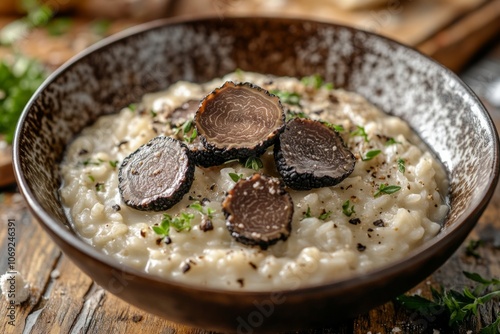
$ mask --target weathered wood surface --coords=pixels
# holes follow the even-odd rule
[[[139,332],[154,333],[206,333],[201,329],[195,329],[172,323],[142,311],[124,302],[102,289],[76,267],[64,256],[33,219],[20,195],[13,188],[7,189],[3,188],[0,195],[0,273],[7,272],[7,219],[14,219],[16,223],[16,259],[15,268],[21,272],[32,288],[30,301],[15,308],[16,318],[14,326],[8,324],[8,305],[5,299],[0,299],[0,333],[135,333]],[[422,296],[430,297],[429,286],[460,289],[470,284],[461,271],[477,272],[486,277],[500,277],[500,188],[497,188],[493,199],[468,239],[446,263],[430,277],[419,284],[410,292],[421,292]],[[476,333],[487,324],[492,322],[500,311],[500,306],[497,300],[481,308],[479,316],[463,323],[458,328],[449,328],[447,324],[402,309],[398,304],[391,302],[385,304],[344,323],[336,328],[327,328],[304,331],[300,333],[398,333],[433,333],[438,330],[442,333]],[[494,59],[488,58],[479,66],[463,75],[479,91],[488,92],[481,86],[500,74],[500,45],[493,54]],[[465,250],[469,240],[483,240],[483,245],[478,248],[479,258],[467,256]],[[500,110],[487,104],[498,128],[500,128]]]

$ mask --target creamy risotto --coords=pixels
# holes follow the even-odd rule
[[[436,235],[447,212],[446,199],[447,181],[445,172],[403,120],[385,114],[359,95],[332,87],[316,77],[301,79],[268,76],[246,72],[236,72],[203,84],[178,82],[162,92],[146,95],[140,103],[125,108],[116,114],[102,117],[80,134],[68,147],[60,168],[63,181],[60,196],[75,230],[89,244],[124,264],[155,275],[194,285],[236,290],[257,290],[288,289],[317,284],[361,274],[406,256],[410,251]],[[239,178],[251,177],[255,172],[278,177],[271,146],[254,164],[232,161],[210,168],[196,167],[191,188],[176,205],[164,212],[140,211],[123,204],[118,187],[118,172],[123,159],[158,135],[174,136],[192,145],[196,140],[196,134],[184,120],[174,115],[186,101],[198,101],[228,80],[236,82],[250,82],[279,95],[289,117],[304,117],[325,122],[337,130],[356,159],[354,171],[338,185],[302,191],[287,189],[293,201],[294,208],[290,235],[286,241],[280,241],[264,250],[255,246],[244,245],[233,238],[227,228],[221,203]],[[170,222],[168,234],[163,228]]]

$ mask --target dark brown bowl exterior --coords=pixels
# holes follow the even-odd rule
[[[148,24],[107,40],[76,57],[52,75],[38,91],[27,107],[19,124],[14,147],[16,176],[21,190],[42,226],[69,257],[100,285],[131,304],[174,321],[202,328],[249,333],[257,331],[308,328],[322,326],[365,311],[392,298],[412,287],[439,267],[458,247],[473,227],[489,201],[498,180],[499,158],[498,136],[489,116],[474,94],[450,71],[415,51],[379,36],[345,27],[325,23],[288,19],[254,18],[214,18],[188,21],[161,21]],[[434,151],[449,172],[451,210],[441,233],[405,259],[364,275],[313,287],[271,292],[232,292],[189,286],[154,277],[123,266],[97,251],[77,237],[71,229],[59,201],[58,190],[60,183],[58,168],[65,147],[75,135],[101,115],[115,112],[130,103],[138,101],[144,93],[163,89],[180,79],[203,82],[236,69],[299,77],[316,73],[340,87],[360,93],[387,112],[404,118]]]

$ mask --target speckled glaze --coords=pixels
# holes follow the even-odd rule
[[[100,285],[130,303],[171,320],[203,328],[246,333],[322,326],[367,310],[407,290],[439,267],[458,247],[470,231],[485,208],[498,181],[499,159],[498,136],[489,116],[477,98],[453,73],[415,51],[379,36],[332,24],[288,19],[253,18],[215,18],[203,20],[154,22],[115,36],[93,47],[69,62],[52,75],[38,91],[26,108],[19,125],[14,145],[15,171],[20,188],[33,212],[47,232],[68,256]],[[451,211],[440,234],[403,260],[362,276],[314,287],[283,291],[251,293],[231,292],[192,287],[156,278],[123,266],[102,254],[78,238],[70,228],[58,199],[59,176],[57,167],[67,143],[80,131],[100,115],[115,112],[130,103],[138,101],[144,93],[160,90],[181,79],[203,82],[236,69],[279,75],[302,76],[318,73],[337,86],[360,93],[382,109],[407,121],[432,149],[445,166],[449,174]]]

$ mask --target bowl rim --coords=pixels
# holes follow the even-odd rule
[[[55,80],[82,60],[90,56],[95,52],[104,50],[131,37],[165,27],[189,24],[202,24],[222,19],[213,15],[201,15],[192,17],[179,17],[159,19],[134,26],[112,35],[92,45],[74,56],[50,74],[33,95],[25,107],[17,125],[13,145],[13,163],[17,184],[33,215],[42,226],[79,252],[111,268],[157,284],[164,284],[177,288],[203,293],[223,294],[233,296],[265,297],[272,293],[282,293],[286,296],[301,295],[329,290],[348,291],[392,276],[409,269],[416,264],[429,262],[435,253],[433,249],[444,250],[455,244],[455,239],[461,234],[470,232],[490,201],[499,179],[500,169],[500,149],[498,133],[489,113],[480,100],[468,85],[463,82],[455,73],[433,59],[412,47],[376,33],[320,19],[288,17],[286,16],[226,15],[223,20],[267,20],[300,24],[310,23],[336,27],[354,32],[360,32],[381,40],[387,45],[391,44],[409,50],[431,62],[463,88],[481,112],[480,116],[490,128],[495,139],[492,148],[494,152],[494,168],[489,177],[489,185],[480,195],[481,199],[476,207],[466,209],[453,227],[444,228],[447,234],[443,234],[443,229],[433,238],[420,245],[404,257],[364,273],[333,280],[319,284],[307,285],[296,288],[273,290],[236,290],[208,287],[185,283],[147,273],[126,265],[96,249],[51,217],[38,202],[29,187],[21,168],[20,153],[21,136],[25,120],[34,103],[48,86],[52,84]],[[445,170],[448,178],[449,170]],[[453,247],[454,253],[458,247]]]

